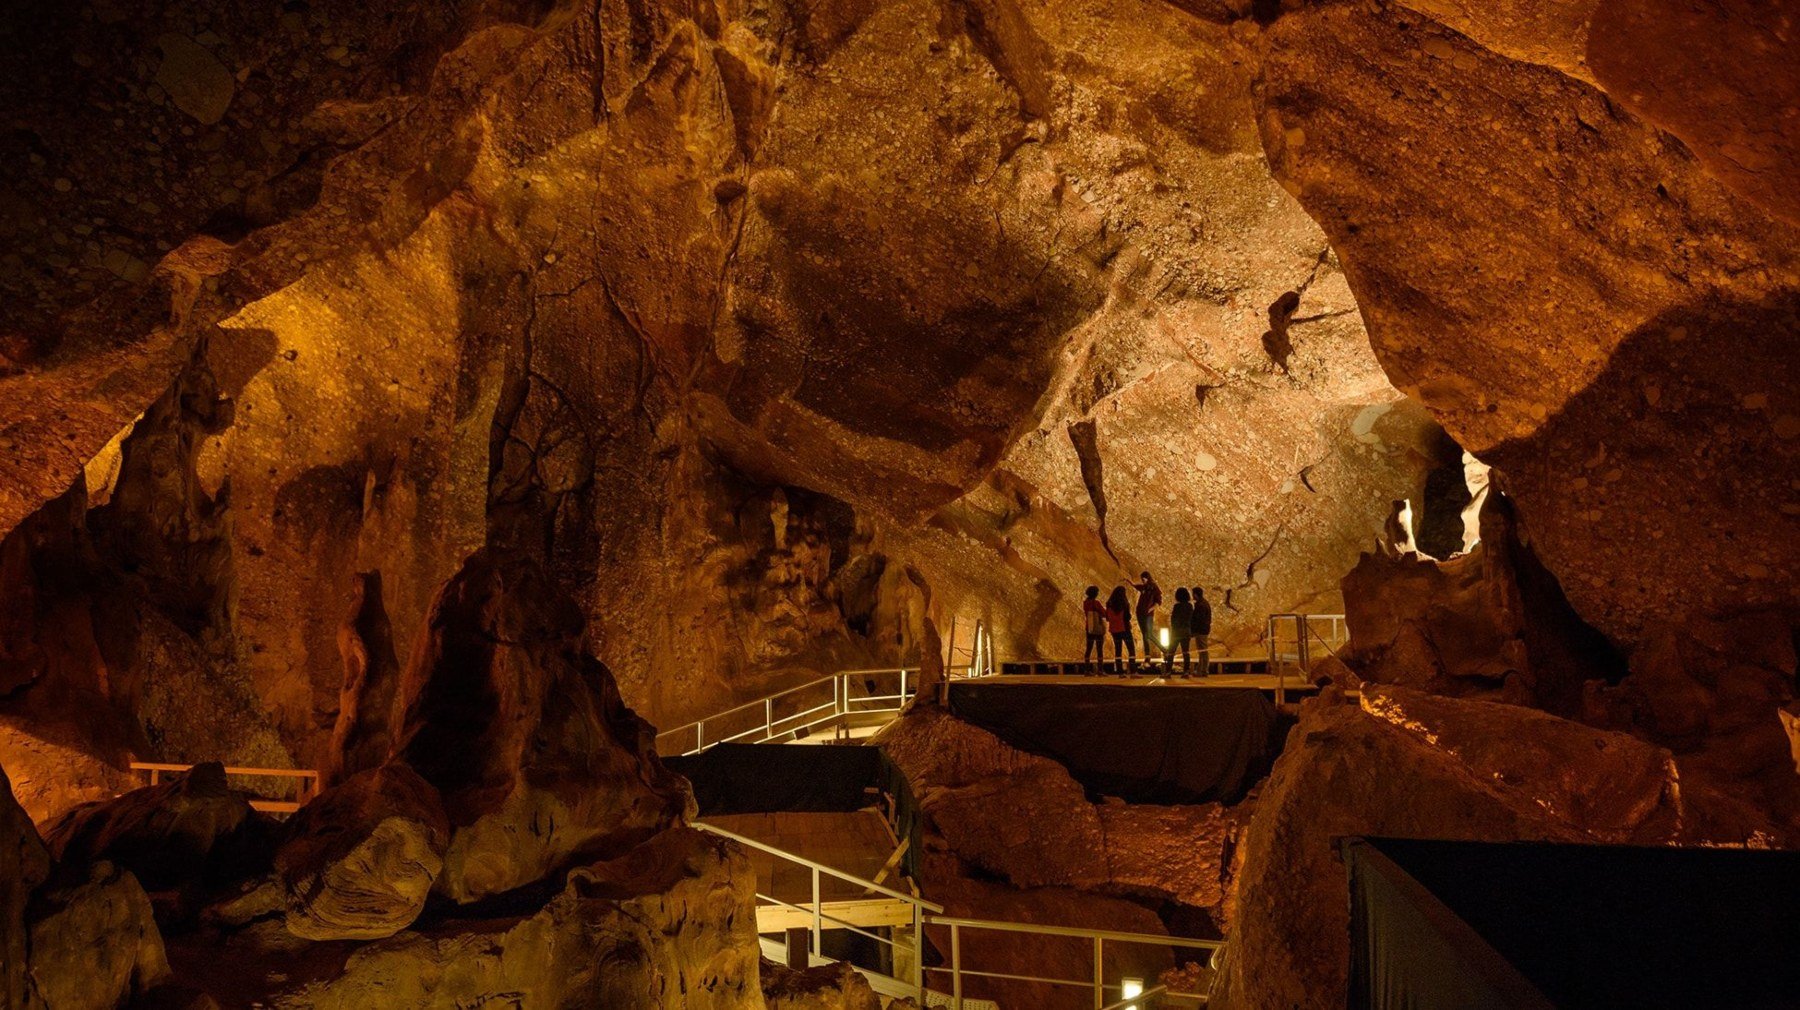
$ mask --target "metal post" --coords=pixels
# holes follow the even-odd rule
[[[918,1004],[922,1007],[926,1005],[923,962],[924,941],[922,906],[916,903],[911,903],[912,911],[915,954],[912,967],[913,985],[916,991]]]
[[[1094,973],[1093,977],[1094,1005],[1095,1010],[1101,1010],[1105,1005],[1103,975],[1103,937],[1095,936],[1094,941]]]
[[[695,724],[696,740],[696,747],[695,752],[698,753],[704,749],[704,718]]]
[[[952,969],[952,1010],[962,1010],[962,978],[960,972],[960,943],[959,926],[953,922],[950,927],[950,937]]]
[[[772,696],[764,699],[765,715],[765,741],[772,739],[773,735],[772,730]]]
[[[907,701],[907,670],[903,667],[899,669],[900,683],[898,694],[899,696],[896,708],[903,708]]]
[[[822,956],[822,902],[819,870],[816,866],[811,869],[813,915],[812,933],[813,937],[813,952]]]

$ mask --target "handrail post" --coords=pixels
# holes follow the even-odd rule
[[[772,696],[764,699],[765,717],[765,731],[764,740],[767,741],[773,738],[772,725],[773,721],[772,712],[772,704],[773,700]]]
[[[811,870],[812,900],[813,909],[812,942],[813,953],[822,957],[822,898],[819,869],[815,866]]]
[[[912,910],[915,953],[912,966],[913,984],[917,994],[917,1001],[921,1007],[926,1006],[923,959],[925,942],[922,906],[915,901],[910,903]]]
[[[1103,980],[1103,952],[1104,938],[1100,936],[1094,936],[1094,974],[1093,978],[1094,1000],[1094,1010],[1100,1010],[1105,1006]]]
[[[952,923],[950,927],[950,938],[952,969],[952,1010],[962,1010],[963,1006],[962,993],[962,982],[960,958],[960,928],[958,924]]]

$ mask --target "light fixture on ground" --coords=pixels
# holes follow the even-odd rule
[[[1142,995],[1143,990],[1143,983],[1141,979],[1127,977],[1121,980],[1121,992],[1122,998],[1128,999]],[[1134,1003],[1127,1006],[1125,1010],[1140,1010],[1139,1005]],[[1164,629],[1163,636],[1166,641],[1168,630]]]

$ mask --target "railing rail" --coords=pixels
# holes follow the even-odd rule
[[[974,978],[1031,982],[1091,989],[1095,1010],[1124,1010],[1163,995],[1198,1000],[1201,994],[1172,993],[1160,985],[1135,995],[1123,993],[1124,981],[1106,981],[1106,946],[1126,944],[1216,951],[1223,942],[1142,933],[1023,923],[945,915],[940,905],[722,828],[701,822],[695,826],[809,871],[812,899],[805,905],[758,891],[757,901],[799,912],[808,918],[809,953],[820,957],[825,928],[849,930],[887,946],[897,954],[909,954],[912,978],[906,981],[916,990],[923,1006],[926,974],[948,975],[951,1008],[964,1006],[963,981]],[[1094,969],[1091,979],[1068,979],[974,969],[963,965],[962,939],[965,932],[977,930],[1018,933],[1091,941]],[[910,913],[911,935],[902,940],[881,936],[827,912],[833,903],[824,899],[821,884],[826,876],[904,904]],[[949,965],[925,966],[926,926],[949,930]],[[1108,995],[1118,992],[1121,999],[1108,1003]]]
[[[1343,644],[1348,641],[1347,622],[1344,614],[1316,614],[1282,613],[1269,615],[1265,635],[1270,671],[1277,676],[1276,700],[1279,705],[1286,702],[1287,681],[1290,669],[1295,669],[1303,674],[1310,668],[1311,644],[1315,638],[1333,655],[1338,654],[1333,642]],[[1317,625],[1322,625],[1328,630],[1321,634]],[[1284,630],[1291,632],[1287,637],[1282,634]]]

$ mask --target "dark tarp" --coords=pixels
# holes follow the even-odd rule
[[[1276,707],[1261,691],[1250,689],[1104,684],[1020,684],[1000,682],[951,683],[948,702],[952,713],[991,732],[1017,748],[1059,761],[1091,794],[1113,796],[1132,802],[1170,804],[1239,801],[1268,771],[1280,744]]]
[[[1351,882],[1351,1007],[1388,1010],[1434,1007],[1711,1008],[1742,1010],[1800,1007],[1800,853],[1706,848],[1633,847],[1347,838],[1339,844]]]
[[[868,790],[881,786],[883,756],[876,748],[859,746],[758,744],[718,744],[698,754],[663,759],[667,766],[690,779],[701,816],[785,812],[852,812],[876,804]]]
[[[889,804],[897,835],[911,840],[901,868],[916,878],[920,853],[920,813],[906,778],[878,747],[836,745],[718,744],[697,755],[663,758],[665,765],[688,778],[693,787],[700,816],[790,812],[851,812]]]

